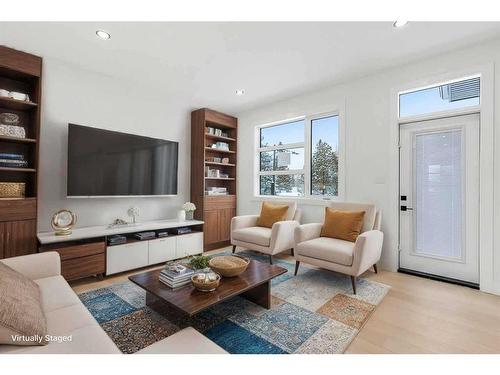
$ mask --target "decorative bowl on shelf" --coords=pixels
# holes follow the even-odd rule
[[[191,278],[192,283],[195,288],[200,291],[205,292],[210,292],[215,290],[219,286],[220,282],[221,276],[213,272],[209,271],[210,272],[202,272],[194,274]]]
[[[234,277],[239,275],[245,271],[250,263],[249,259],[238,256],[218,256],[213,258],[209,261],[209,265],[212,270],[224,277]]]

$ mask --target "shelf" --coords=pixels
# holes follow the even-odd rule
[[[0,171],[16,172],[20,172],[35,173],[36,171],[36,169],[30,168],[20,168],[4,167],[0,167]]]
[[[236,140],[236,139],[228,137],[214,135],[212,134],[205,133],[205,135],[207,138],[221,140],[232,142],[235,142]]]
[[[38,107],[37,103],[31,102],[22,101],[6,97],[0,97],[0,107],[16,110],[30,110]]]
[[[234,178],[228,178],[212,177],[205,177],[205,179],[212,180],[226,180],[231,181],[236,179]]]
[[[218,149],[209,147],[205,147],[205,150],[208,151],[223,153],[234,154],[235,152],[236,151],[226,150]]]
[[[226,166],[230,167],[234,167],[237,165],[230,163],[225,163],[213,162],[205,161],[205,164],[208,165]]]
[[[1,199],[0,197],[0,201],[28,201],[35,200],[38,198],[34,197],[2,197]]]
[[[23,138],[4,136],[0,136],[0,141],[3,141],[15,143],[29,143],[36,144],[36,139],[27,138]]]

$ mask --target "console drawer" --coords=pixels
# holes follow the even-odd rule
[[[61,273],[63,277],[67,280],[72,280],[104,273],[105,271],[105,259],[104,252],[100,254],[88,256],[65,260],[61,262]]]
[[[109,246],[107,247],[106,266],[106,275],[117,273],[137,268],[143,267],[148,265],[148,241],[141,242],[134,242],[121,245]]]
[[[93,255],[105,253],[105,242],[91,242],[93,243],[75,244],[76,245],[65,246],[64,243],[60,244],[60,247],[54,246],[41,247],[41,251],[57,251],[60,255],[61,261]]]
[[[148,241],[149,243],[149,264],[155,264],[165,262],[176,258],[176,237],[167,237]]]
[[[176,245],[176,258],[181,258],[198,254],[201,254],[203,251],[203,233],[198,232],[189,234],[179,235],[175,237],[177,242]]]

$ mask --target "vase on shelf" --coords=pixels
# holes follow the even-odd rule
[[[188,220],[193,220],[194,212],[195,211],[186,211],[185,214],[185,219]]]

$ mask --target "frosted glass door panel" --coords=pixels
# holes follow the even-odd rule
[[[462,172],[463,167],[462,158],[462,131],[459,129],[450,131],[421,134],[416,134],[414,142],[415,184],[415,205],[414,209],[415,241],[414,251],[418,254],[459,259],[463,256],[462,225],[463,208],[462,193],[463,179]]]

